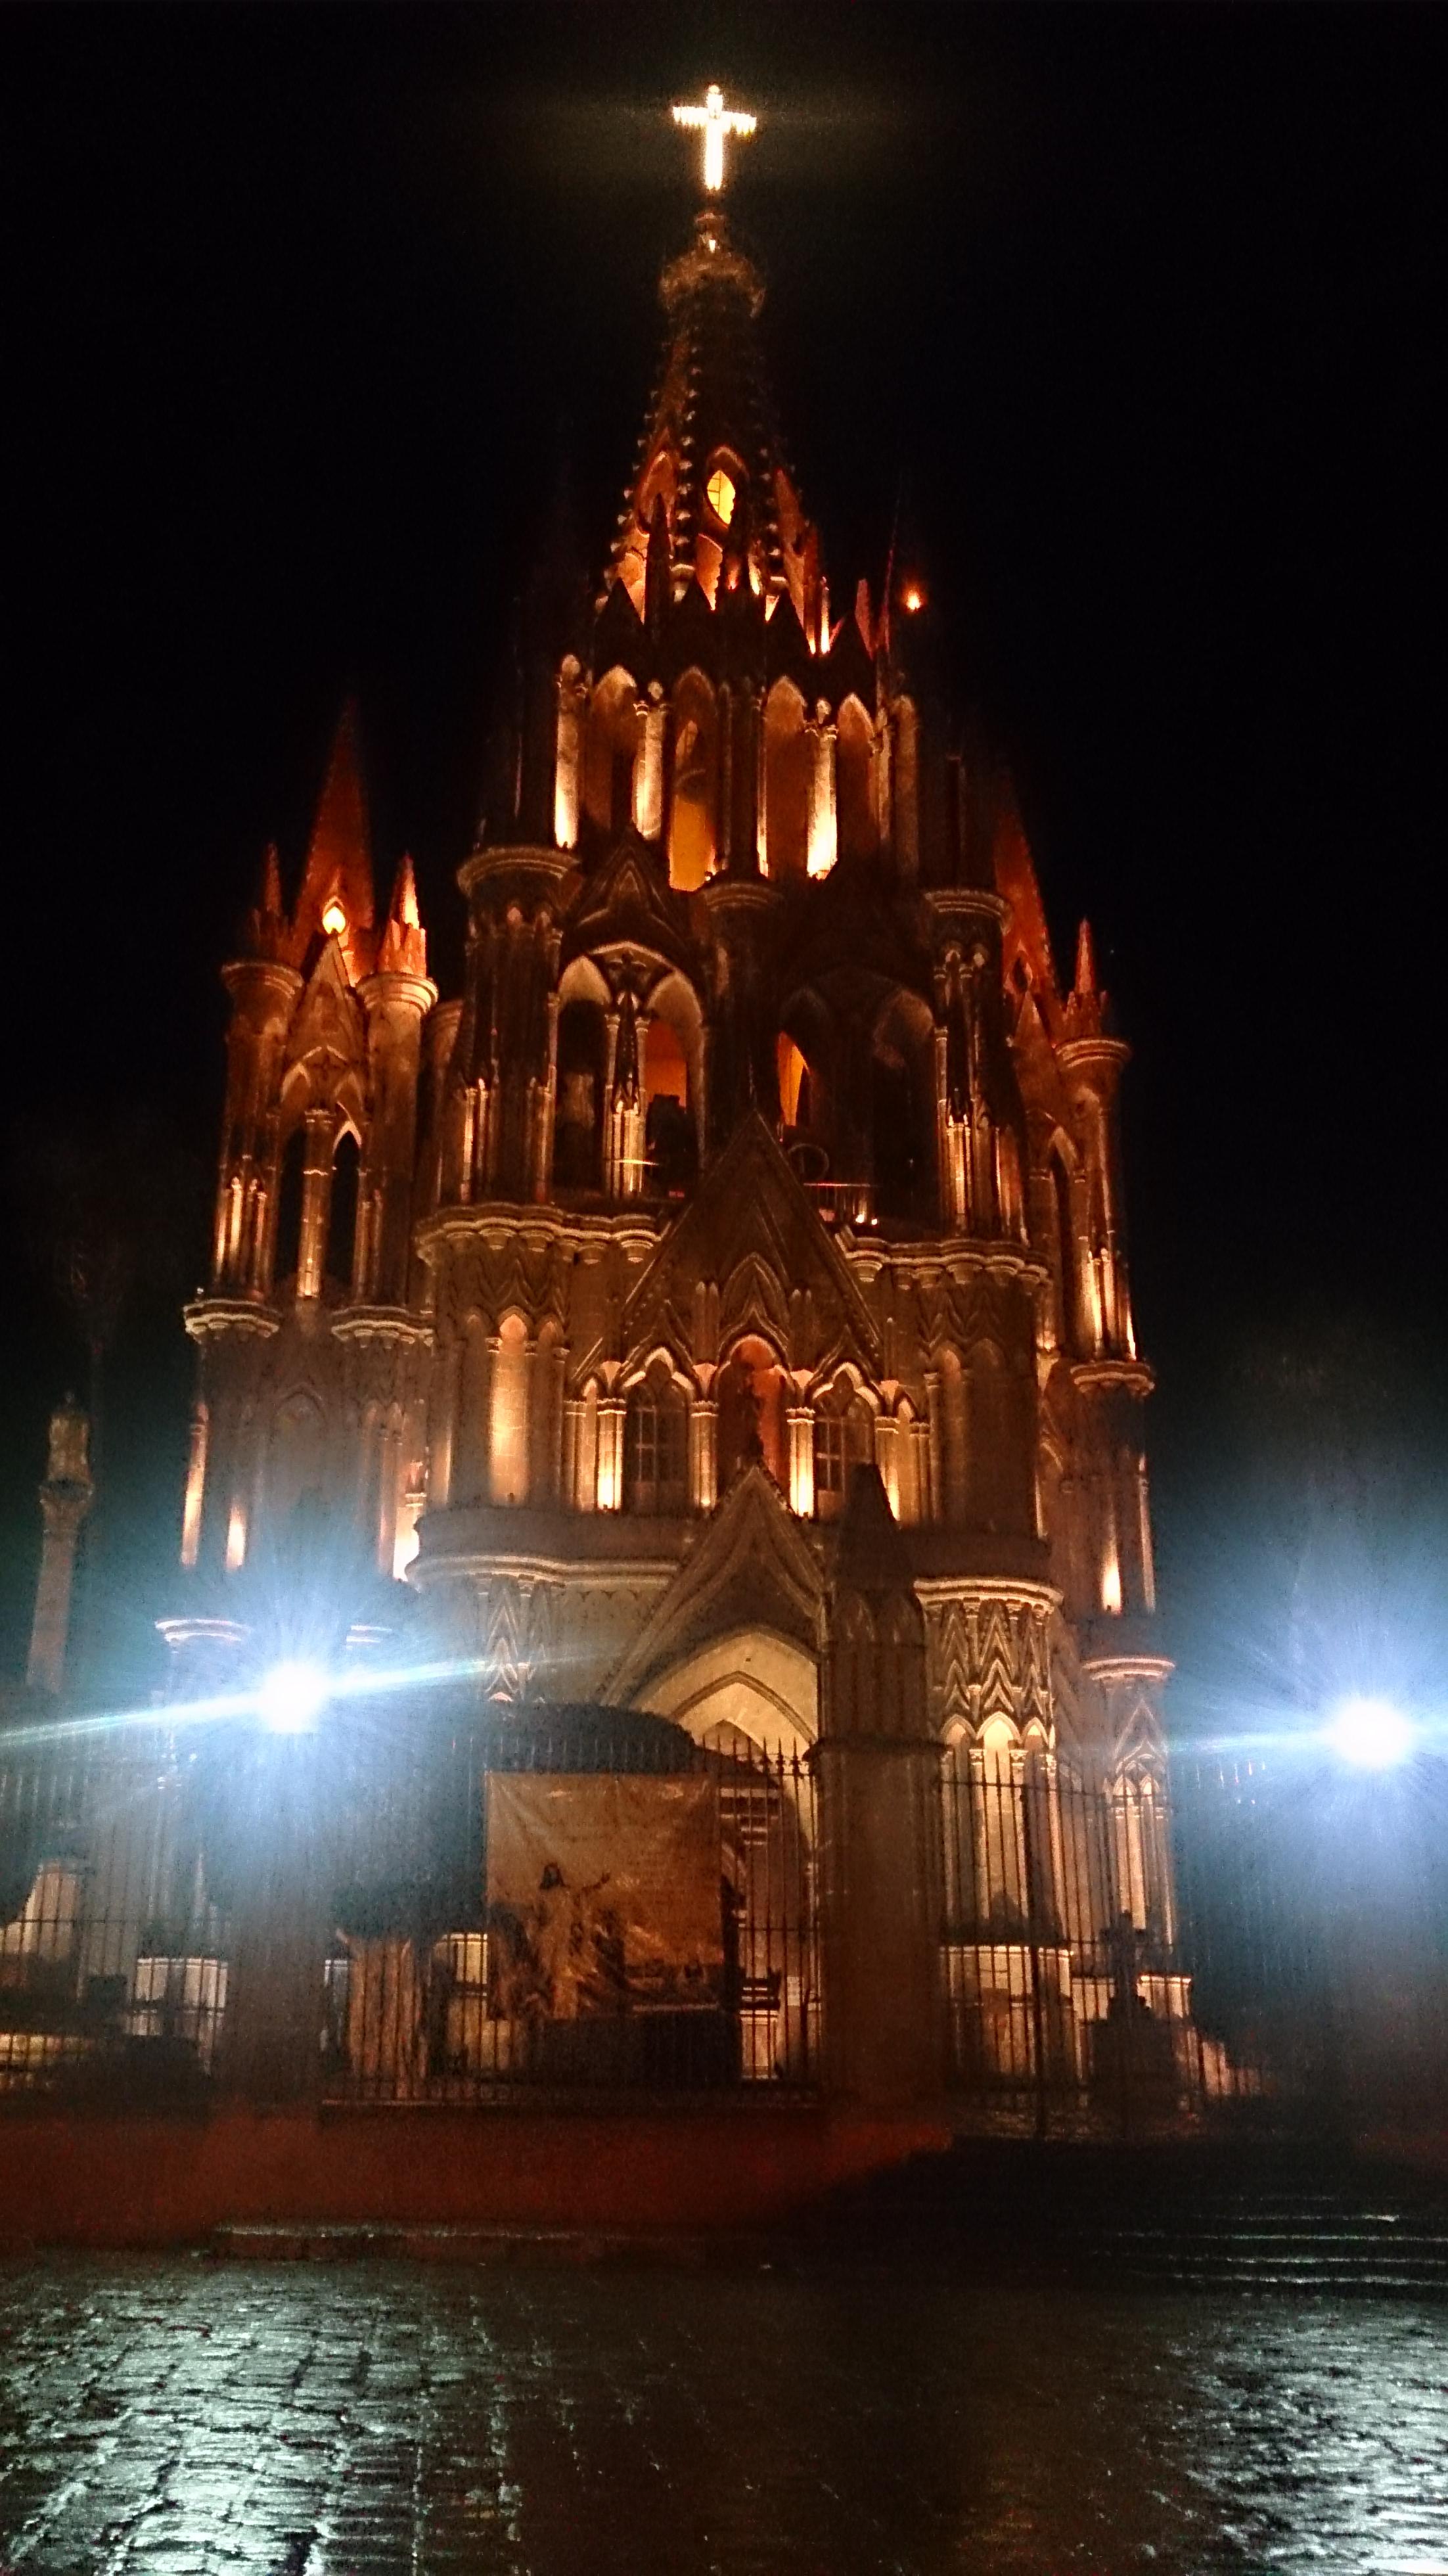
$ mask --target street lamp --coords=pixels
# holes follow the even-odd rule
[[[1328,1723],[1325,1736],[1340,1759],[1360,1769],[1386,1770],[1404,1762],[1413,1750],[1415,1735],[1411,1721],[1388,1700],[1356,1695],[1341,1702]]]
[[[328,1678],[319,1666],[300,1660],[286,1660],[268,1669],[256,1692],[256,1710],[265,1728],[278,1734],[300,1734],[313,1730],[329,1693]]]

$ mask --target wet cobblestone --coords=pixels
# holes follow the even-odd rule
[[[634,2576],[875,2576],[1124,2576],[1124,2571],[1326,2571],[1326,2576],[1448,2576],[1448,2307],[1430,2300],[940,2281],[926,2271],[441,2268],[385,2263],[219,2266],[199,2258],[53,2258],[9,2264],[0,2275],[0,2567],[45,2576]]]

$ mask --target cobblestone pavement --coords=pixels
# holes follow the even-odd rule
[[[1014,2576],[1313,2569],[1337,2576],[1415,2576],[1448,2568],[1448,2308],[1429,2299],[946,2282],[923,2270],[409,2267],[399,2264],[219,2265],[202,2258],[49,2257],[0,2270],[0,2566],[63,2576],[541,2576],[866,2576],[866,2571]]]

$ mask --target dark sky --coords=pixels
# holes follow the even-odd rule
[[[785,428],[842,603],[861,570],[878,577],[895,511],[959,659],[1011,746],[1059,949],[1087,908],[1137,1061],[1130,1078],[1129,1171],[1139,1329],[1163,1379],[1153,1427],[1165,1557],[1201,1615],[1204,1500],[1238,1475],[1232,1407],[1264,1347],[1370,1358],[1386,1419],[1438,1371],[1442,801],[1448,14],[1421,8],[570,8],[9,8],[0,17],[7,682],[0,769],[13,1105],[19,1122],[147,1110],[209,1167],[221,1088],[219,964],[269,833],[295,861],[341,691],[360,691],[385,857],[411,846],[443,976],[456,975],[459,902],[450,880],[472,822],[493,663],[563,447],[601,558],[657,358],[657,266],[687,228],[692,164],[663,111],[715,75],[762,113],[733,202],[771,277],[765,325]],[[138,1621],[174,1535],[188,1372],[157,1294],[127,1328],[107,1430],[114,1491],[150,1511],[148,1545],[113,1537],[109,1585]],[[82,1364],[18,1259],[4,1277],[3,1611],[20,1657],[47,1405]]]

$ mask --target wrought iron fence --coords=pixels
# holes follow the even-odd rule
[[[226,2010],[228,1962],[224,1931],[196,1876],[196,1849],[187,1814],[188,1761],[165,1728],[144,1726],[115,1737],[58,1728],[46,1744],[0,1742],[0,2092],[81,2084],[129,2064],[184,2084],[204,2081],[214,2068]]]
[[[57,1734],[52,1745],[0,1750],[0,2093],[131,2080],[203,2088],[216,2076],[257,2099],[311,2093],[348,2101],[473,2100],[516,2086],[682,2091],[809,2086],[817,2073],[819,2003],[814,1910],[814,1780],[805,1759],[737,1740],[700,1744],[660,1719],[589,1709],[429,1723],[380,1704],[312,1734],[276,1737],[250,1726],[128,1730],[122,1739]]]
[[[595,1708],[419,1717],[415,1705],[346,1702],[316,1733],[279,1737],[240,1723],[0,1735],[0,2098],[49,2089],[205,2093],[219,2081],[252,2098],[490,2101],[520,2088],[784,2096],[820,2079],[816,1782],[807,1755],[763,1752],[741,1736],[700,1745],[664,1720]],[[964,2126],[1133,2133],[1201,2121],[1317,2121],[1364,2102],[1441,2096],[1448,2067],[1448,1879],[1442,1766],[1357,1802],[1293,1760],[1225,1762],[1192,1755],[1092,1780],[1052,1755],[973,1747],[944,1756],[942,1969],[951,2093]]]
[[[1267,1759],[1178,1750],[1172,1759],[1089,1779],[1047,1753],[973,1746],[948,1753],[944,1773],[947,2017],[953,2086],[982,2125],[1052,2132],[1143,2133],[1197,2123],[1287,2125],[1369,2117],[1374,2106],[1448,2103],[1448,1876],[1442,1765],[1426,1766],[1386,1797],[1380,1784],[1353,1792],[1304,1746],[1287,1743]]]

